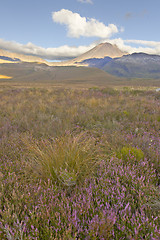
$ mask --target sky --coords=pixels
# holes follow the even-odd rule
[[[126,0],[26,0],[0,0],[0,49],[4,49],[13,52],[32,55],[55,61],[56,60],[66,60],[80,55],[102,42],[109,42],[118,46],[122,51],[126,51],[130,53],[137,52],[145,52],[151,54],[156,54],[160,55],[160,33],[159,29],[160,17],[159,11],[160,7],[160,0],[136,0],[132,1]]]

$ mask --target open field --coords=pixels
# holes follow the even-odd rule
[[[130,80],[127,86],[127,80],[119,84],[117,79],[109,84],[101,82],[96,84],[96,80],[83,82],[72,81],[52,82],[44,83],[40,82],[0,81],[0,199],[0,239],[9,240],[22,239],[26,240],[39,239],[61,239],[68,240],[75,239],[134,240],[138,239],[155,240],[160,238],[159,223],[160,203],[159,194],[160,128],[160,92],[156,92],[155,88],[160,86],[160,80],[141,80],[141,84],[137,84],[138,80]]]

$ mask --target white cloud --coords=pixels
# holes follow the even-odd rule
[[[54,22],[66,25],[67,26],[68,36],[78,38],[82,36],[87,37],[91,37],[108,38],[112,36],[113,34],[118,32],[118,29],[116,25],[112,24],[110,24],[107,26],[103,23],[93,18],[91,18],[81,17],[80,14],[76,13],[74,13],[71,11],[66,9],[62,9],[62,10],[55,12],[52,13],[52,18]]]
[[[160,46],[160,42],[153,41],[139,40],[125,40],[125,42],[130,43],[139,44],[140,45],[144,45],[152,47],[156,47]]]
[[[30,42],[24,45],[19,43],[10,41],[6,41],[2,39],[0,39],[0,48],[3,49],[16,53],[23,54],[31,55],[39,57],[46,59],[53,60],[65,60],[67,59],[76,57],[88,51],[92,48],[96,46],[96,44],[95,43],[91,44],[88,46],[80,46],[76,47],[74,46],[70,46],[66,45],[55,48],[43,48],[39,46],[37,46]]]
[[[93,4],[93,1],[91,0],[76,0],[79,2],[84,3],[88,3]]]
[[[116,39],[111,39],[113,40],[107,39],[106,41],[110,42],[112,44],[116,44],[119,49],[123,51],[125,51],[131,54],[135,52],[143,52],[149,54],[153,54],[160,55],[160,42],[153,41],[139,40],[124,40],[120,38]],[[129,44],[134,44],[134,48],[132,45]]]

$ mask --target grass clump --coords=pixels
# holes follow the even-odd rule
[[[43,140],[39,141],[25,137],[22,140],[27,149],[27,153],[30,164],[36,175],[41,176],[45,179],[51,178],[55,182],[59,183],[66,186],[72,186],[83,181],[94,174],[95,169],[99,162],[98,157],[95,150],[95,139],[92,137],[88,138],[86,133],[81,133],[74,136],[69,133],[62,136],[51,140],[51,141],[47,140]]]

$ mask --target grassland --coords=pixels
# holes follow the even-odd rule
[[[156,240],[160,239],[159,224],[160,203],[159,196],[160,128],[160,93],[151,88],[140,88],[122,87],[118,88],[110,87],[71,88],[66,86],[61,87],[44,84],[4,83],[0,84],[0,212],[0,239],[9,240],[22,239],[26,240],[31,239],[61,239],[68,240],[75,239],[134,240],[138,239]]]

